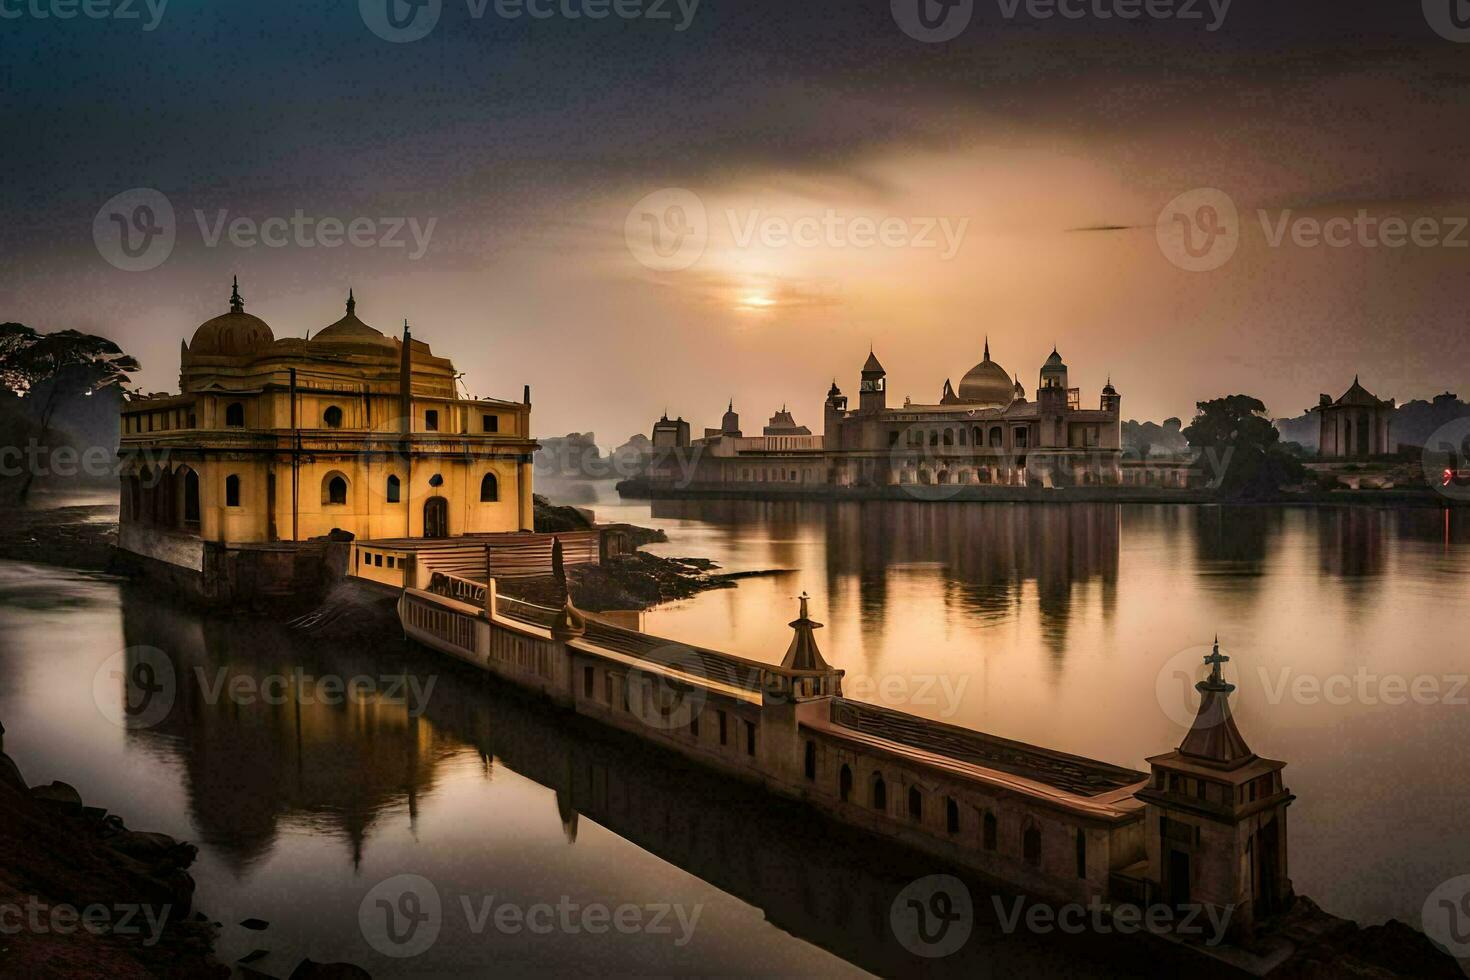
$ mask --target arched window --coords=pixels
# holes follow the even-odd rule
[[[397,503],[401,502],[401,482],[398,476],[394,475],[390,475],[387,479],[386,486],[386,502],[391,503]]]
[[[872,788],[872,805],[874,809],[881,811],[886,811],[887,806],[886,789],[886,784],[880,772],[873,775]]]
[[[910,787],[908,794],[908,811],[910,818],[916,821],[922,821],[923,817],[923,797],[921,791],[916,787]]]
[[[425,429],[428,431],[438,431],[439,425],[439,415],[437,410],[427,410],[425,413]]]
[[[929,440],[928,445],[931,447],[936,447],[939,443],[939,430],[931,430],[929,433]]]
[[[1024,428],[1017,428],[1014,433],[1015,439],[1015,448],[1028,448],[1028,430]]]
[[[997,818],[992,811],[986,810],[983,816],[982,823],[982,841],[984,849],[988,851],[995,851],[998,845],[998,837]]]
[[[323,480],[322,501],[324,505],[346,505],[348,492],[348,482],[342,474],[333,472]]]
[[[227,507],[240,507],[240,493],[241,481],[238,475],[232,474],[226,477],[225,486],[225,503]]]
[[[998,426],[990,428],[989,439],[990,448],[1002,448],[1003,444],[1003,430]]]
[[[245,424],[244,415],[244,407],[242,403],[235,402],[228,405],[225,412],[225,425],[228,427],[243,428]]]
[[[842,802],[848,802],[850,798],[853,784],[853,777],[851,769],[849,765],[843,764],[840,770],[839,779],[839,794]]]
[[[958,431],[958,444],[964,447],[967,443],[967,431],[962,427]]]
[[[1023,831],[1023,858],[1028,865],[1039,866],[1041,854],[1041,832],[1034,822],[1028,822]]]
[[[943,432],[943,445],[948,446],[953,446],[955,443],[955,434],[953,428],[946,428]]]
[[[182,473],[183,491],[183,521],[186,526],[197,526],[200,521],[200,504],[199,481],[197,473],[191,468],[185,468]]]
[[[946,827],[947,831],[950,835],[958,834],[960,830],[960,824],[959,807],[956,801],[952,798],[946,798]]]
[[[323,418],[326,427],[335,429],[342,427],[343,421],[343,413],[340,407],[332,405],[325,410]]]
[[[481,502],[495,502],[499,501],[498,482],[496,476],[492,473],[486,473],[482,480],[480,490],[480,498]]]
[[[816,745],[814,741],[808,740],[805,745],[805,760],[804,765],[805,777],[810,781],[814,781],[816,777],[817,760]]]

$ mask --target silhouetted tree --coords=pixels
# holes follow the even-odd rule
[[[1266,415],[1266,405],[1254,396],[1239,394],[1198,403],[1194,421],[1182,431],[1190,446],[1204,453],[1206,462],[1225,468],[1217,476],[1214,486],[1225,496],[1247,498],[1272,496],[1283,486],[1303,479],[1305,470],[1297,455],[1281,444],[1279,432]]]
[[[109,339],[72,330],[41,334],[22,324],[8,322],[0,325],[0,387],[19,397],[35,419],[41,441],[47,441],[55,411],[70,398],[89,396],[110,387],[123,387],[130,374],[139,370],[139,363]],[[35,474],[29,468],[16,495],[22,503],[28,496]]]

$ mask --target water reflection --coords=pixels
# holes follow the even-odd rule
[[[1134,976],[1159,960],[1150,943],[1086,935],[1036,934],[1004,925],[1017,897],[968,878],[976,910],[975,933],[960,953],[937,963],[917,957],[897,939],[889,921],[894,900],[914,879],[951,870],[928,858],[828,822],[803,806],[782,802],[516,692],[475,671],[432,654],[391,644],[371,652],[310,642],[267,624],[222,624],[159,605],[130,590],[123,605],[126,638],[167,650],[178,668],[178,697],[162,725],[130,735],[145,750],[178,757],[191,813],[206,845],[219,854],[242,881],[268,856],[285,822],[307,821],[315,838],[356,871],[376,844],[375,825],[405,807],[412,827],[417,800],[437,794],[444,780],[470,778],[453,763],[466,747],[479,758],[481,780],[502,766],[553,790],[555,806],[530,816],[556,826],[573,846],[586,819],[760,910],[766,921],[873,973],[1002,976]],[[380,700],[333,705],[321,686],[330,678],[411,678],[429,697],[403,705]],[[282,676],[292,681],[287,704],[237,703],[240,692],[268,691]],[[518,885],[539,901],[556,901],[555,886],[533,878]],[[503,890],[507,868],[491,865],[475,872]],[[590,885],[610,903],[623,900],[612,881]],[[501,815],[485,811],[477,816],[488,831]],[[350,905],[354,893],[321,895]],[[365,961],[378,973],[396,964]],[[274,915],[301,914],[287,904]],[[428,838],[428,848],[452,845]]]

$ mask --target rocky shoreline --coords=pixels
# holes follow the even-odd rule
[[[231,971],[212,954],[218,924],[191,910],[195,885],[187,870],[197,856],[197,848],[164,835],[129,830],[118,816],[85,804],[75,788],[60,781],[28,788],[16,762],[0,751],[0,901],[10,921],[0,945],[0,974],[11,976],[81,976],[191,978],[228,977]]]

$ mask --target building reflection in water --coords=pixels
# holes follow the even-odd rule
[[[1116,601],[1121,509],[1117,504],[978,504],[863,502],[821,503],[817,502],[656,501],[651,507],[654,518],[693,520],[718,527],[732,542],[758,527],[770,540],[766,567],[789,568],[802,564],[796,544],[815,530],[823,535],[827,597],[833,609],[855,596],[864,641],[876,636],[890,617],[894,577],[927,568],[938,573],[946,607],[951,613],[990,622],[1008,614],[1029,587],[1034,589],[1044,642],[1058,659],[1065,651],[1076,585],[1099,582],[1104,617],[1110,617]]]
[[[123,604],[127,638],[167,650],[178,670],[178,697],[165,723],[129,736],[181,762],[191,814],[206,846],[221,854],[239,878],[248,877],[287,824],[307,824],[315,836],[344,843],[340,859],[358,865],[373,846],[374,826],[435,793],[443,781],[466,777],[448,761],[469,746],[488,767],[504,766],[554,791],[556,810],[545,812],[574,847],[585,818],[762,911],[768,922],[872,972],[1034,976],[1134,976],[1157,964],[1160,951],[1147,941],[1093,935],[1039,934],[1004,924],[1017,897],[967,878],[975,904],[975,932],[962,951],[941,961],[922,960],[899,944],[889,923],[897,894],[920,876],[953,872],[927,857],[826,821],[812,811],[703,770],[505,687],[477,671],[394,641],[369,650],[318,644],[271,624],[215,623],[135,594]],[[320,703],[319,678],[401,676],[434,686],[423,703]],[[219,681],[249,691],[273,676],[303,677],[306,699],[291,697],[286,705],[238,704],[210,693]],[[491,833],[501,815],[482,811],[473,815]],[[995,574],[993,562],[970,565],[976,578]],[[486,881],[499,881],[502,870],[479,869]]]

